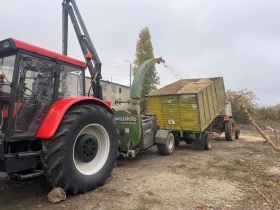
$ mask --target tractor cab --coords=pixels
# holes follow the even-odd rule
[[[85,96],[85,71],[86,63],[54,52],[49,51],[39,47],[31,45],[15,39],[10,38],[0,42],[0,103],[1,119],[0,138],[6,141],[13,141],[26,139],[29,140],[36,139],[36,134],[39,128],[51,106],[56,101],[65,98],[81,96]]]

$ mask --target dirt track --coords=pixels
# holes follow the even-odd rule
[[[112,177],[101,187],[94,191],[74,196],[68,196],[66,201],[56,204],[48,203],[46,195],[51,189],[43,177],[27,181],[18,181],[10,180],[4,175],[0,176],[0,201],[1,209],[81,209],[85,210],[92,209],[114,209],[131,210],[150,209],[154,210],[191,209],[269,209],[268,205],[256,191],[253,185],[266,194],[270,189],[279,204],[280,192],[280,163],[279,154],[274,153],[266,143],[259,137],[252,135],[247,135],[243,133],[241,139],[231,142],[227,142],[222,138],[215,140],[211,151],[193,151],[186,143],[181,143],[172,156],[159,156],[155,147],[131,160],[118,162],[118,167],[114,169]]]

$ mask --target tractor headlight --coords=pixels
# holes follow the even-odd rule
[[[9,48],[10,45],[8,44],[10,44],[9,41],[5,41],[7,42],[4,42],[4,48]]]

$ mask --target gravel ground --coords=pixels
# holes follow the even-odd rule
[[[227,143],[223,137],[213,141],[212,151],[196,151],[191,149],[189,145],[182,142],[175,150],[171,156],[162,156],[157,153],[156,146],[133,159],[126,161],[118,161],[118,167],[114,169],[112,176],[105,185],[85,194],[74,195],[68,195],[66,200],[57,204],[50,204],[47,199],[47,194],[51,189],[43,176],[27,181],[19,181],[10,179],[4,174],[0,174],[0,201],[1,209],[29,209],[81,209],[85,210],[96,209],[113,209],[132,210],[149,209],[153,210],[210,209],[269,209],[269,205],[255,189],[255,186],[267,196],[270,191],[274,195],[276,206],[279,202],[280,194],[279,182],[280,172],[280,161],[278,153],[273,152],[267,144],[256,134],[242,132],[241,138]]]

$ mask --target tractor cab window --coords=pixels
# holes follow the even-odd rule
[[[7,123],[7,114],[10,98],[11,92],[11,88],[10,84],[11,84],[14,71],[14,70],[16,55],[11,55],[13,56],[0,57],[0,105],[1,103],[0,110],[0,131],[2,135],[5,131],[5,127]]]
[[[54,83],[55,79],[52,72],[56,64],[50,61],[23,54],[21,57],[19,68],[19,77],[16,92],[15,112],[14,114],[15,119],[13,127],[13,134],[19,134],[34,135],[37,131],[53,100],[54,88]]]
[[[5,95],[5,96],[10,93],[10,83],[12,80],[14,69],[15,62],[16,56],[17,55],[11,55],[13,56],[1,57],[0,58],[0,83],[1,93],[5,93],[6,94],[1,94],[1,96]]]
[[[78,96],[82,96],[83,94],[83,71],[79,69],[72,67],[64,65],[61,65],[60,70],[60,80],[59,91],[58,95],[60,98],[73,97]]]

